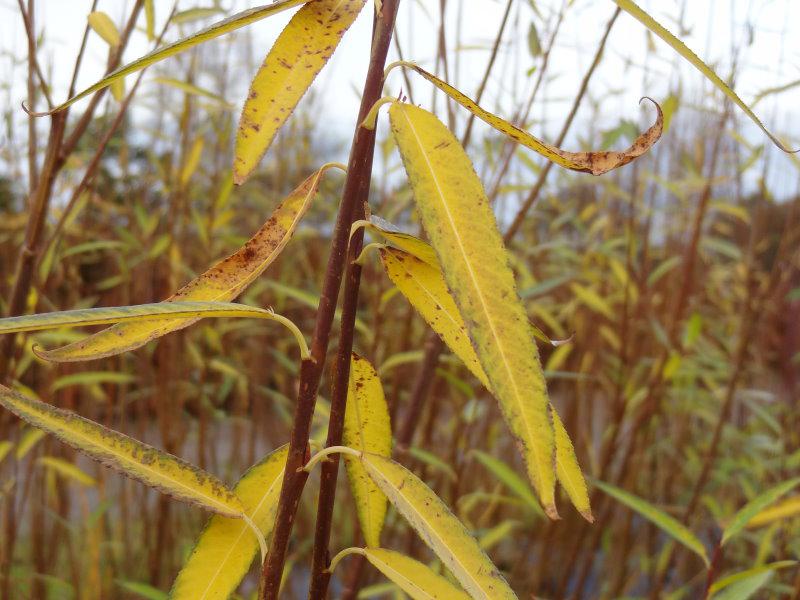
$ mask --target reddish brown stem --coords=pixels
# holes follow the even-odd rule
[[[380,97],[383,83],[383,72],[394,25],[399,0],[386,0],[375,22],[371,56],[367,74],[341,203],[332,239],[331,249],[319,304],[311,348],[311,358],[302,362],[298,399],[296,403],[286,468],[268,558],[264,563],[259,596],[261,600],[276,600],[278,594],[290,536],[300,499],[308,474],[300,469],[305,463],[311,423],[318,389],[326,356],[342,276],[351,224],[359,201],[366,199],[359,194],[368,194],[375,135],[375,130],[369,130],[360,126],[367,113]]]

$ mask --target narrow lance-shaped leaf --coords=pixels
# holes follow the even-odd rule
[[[474,348],[508,425],[518,442],[531,480],[545,510],[551,518],[557,518],[554,495],[555,479],[555,448],[546,386],[537,348],[508,263],[508,257],[482,185],[460,143],[433,114],[414,106],[397,102],[389,110],[392,130],[412,186],[421,219],[441,263],[446,281],[467,327]]]
[[[724,544],[743,529],[755,516],[789,492],[800,484],[800,478],[795,478],[777,485],[767,490],[749,502],[740,510],[735,515],[724,531],[720,544]]]
[[[557,478],[573,505],[588,522],[595,522],[591,509],[587,485],[576,456],[573,444],[563,423],[555,408],[551,404],[550,408],[554,428],[556,452],[556,470]]]
[[[177,301],[118,307],[107,307],[51,312],[0,319],[0,334],[66,327],[78,327],[130,322],[149,323],[180,318],[203,318],[242,317],[275,320],[289,328],[298,341],[303,357],[309,353],[303,335],[290,320],[269,310],[235,303]]]
[[[631,0],[614,0],[618,6],[639,21],[652,32],[668,44],[699,71],[732,101],[743,110],[748,117],[765,133],[776,146],[785,152],[791,153],[800,151],[787,148],[775,135],[770,132],[756,115],[738,95],[701,59],[679,39],[670,32],[639,6]]]
[[[368,453],[362,453],[361,460],[368,473],[398,511],[409,523],[473,599],[490,600],[517,599],[502,575],[463,525],[429,487],[403,466],[388,458]]]
[[[245,182],[271,144],[278,131],[283,125],[336,49],[343,35],[354,21],[367,0],[318,0],[305,4],[292,18],[275,42],[251,84],[241,116],[237,135],[233,170],[235,184],[241,184]]]
[[[425,241],[415,236],[402,232],[397,229],[390,223],[372,214],[370,220],[359,220],[354,222],[351,228],[351,237],[353,232],[362,227],[366,230],[372,233],[380,236],[406,252],[434,267],[439,268],[439,261],[433,248]]]
[[[713,596],[711,600],[749,600],[771,580],[774,575],[774,570],[765,570],[748,574],[727,586],[722,590]]]
[[[725,595],[717,593],[728,588],[733,588],[729,600],[733,598],[740,600],[742,591],[758,590],[762,580],[765,584],[769,577],[759,577],[766,573],[773,573],[778,570],[796,566],[798,562],[793,560],[786,560],[771,563],[729,575],[716,581],[709,589],[709,596],[717,600]]]
[[[414,600],[469,600],[469,595],[459,589],[442,576],[436,573],[428,566],[416,560],[397,552],[385,549],[369,547],[365,548],[349,548],[339,553],[333,560],[331,564],[332,571],[341,558],[349,554],[359,554],[363,556],[386,577],[394,583]]]
[[[156,49],[149,53],[113,71],[92,85],[69,99],[43,115],[50,114],[61,111],[83,98],[110,85],[126,76],[207,41],[231,32],[278,13],[305,3],[310,0],[282,0],[271,4],[259,6],[242,11],[180,40]]]
[[[351,363],[347,402],[345,413],[342,443],[349,447],[387,457],[391,455],[392,443],[389,413],[380,379],[374,368],[365,358],[353,353]],[[380,535],[384,522],[387,509],[387,500],[385,496],[369,476],[358,459],[345,455],[346,469],[355,501],[359,520],[366,544],[375,547],[380,546]]]
[[[0,384],[0,405],[29,423],[54,435],[64,442],[109,467],[177,499],[201,506],[214,512],[239,519],[243,514],[243,505],[233,492],[223,483],[212,475],[178,458],[70,412],[22,395]]]
[[[491,387],[466,333],[466,326],[447,287],[437,259],[434,263],[424,262],[405,252],[384,246],[380,251],[384,266],[390,278],[432,328],[491,393]],[[551,406],[556,448],[556,476],[573,504],[588,521],[593,522],[588,490],[571,441],[555,409]],[[553,342],[535,327],[531,326],[537,339],[543,339],[555,346],[564,342]],[[424,242],[412,236],[406,236],[416,241],[406,243],[410,247],[429,246]]]
[[[72,480],[84,486],[93,487],[97,483],[95,479],[84,472],[75,465],[65,460],[56,457],[47,456],[38,458],[37,463],[67,479]]]
[[[96,11],[89,14],[87,19],[90,26],[107,44],[113,48],[120,44],[120,35],[116,26],[109,16],[104,12],[100,11]]]
[[[484,452],[474,449],[470,451],[473,456],[513,493],[526,505],[531,508],[539,515],[544,516],[541,510],[539,503],[526,480],[521,477],[510,467],[504,462]]]
[[[289,241],[315,196],[323,173],[333,165],[325,165],[309,177],[276,208],[269,219],[244,246],[230,256],[218,262],[204,273],[191,281],[164,302],[187,301],[199,301],[226,302],[235,298],[262,273],[277,257]],[[90,360],[113,355],[138,348],[150,341],[169,333],[187,327],[196,322],[198,318],[188,318],[148,323],[122,323],[101,331],[82,340],[58,349],[39,353],[43,359],[59,362]]]
[[[593,484],[623,504],[632,509],[664,531],[674,539],[682,544],[702,558],[707,567],[709,563],[705,548],[698,538],[687,528],[674,518],[642,499],[607,483],[595,480]]]
[[[215,515],[210,520],[201,534],[190,556],[174,582],[170,595],[171,600],[223,600],[229,598],[245,576],[258,550],[257,541],[244,521]],[[283,446],[271,453],[245,473],[234,488],[234,492],[240,499],[248,515],[266,538],[270,534],[274,521],[289,446]]]
[[[552,162],[567,169],[599,175],[628,164],[648,151],[659,139],[663,131],[663,116],[660,105],[651,99],[657,110],[657,117],[653,126],[639,136],[627,150],[617,151],[569,152],[540,140],[529,133],[502,118],[487,111],[457,89],[415,64],[403,61],[388,66],[387,71],[395,66],[408,67],[421,75],[466,109],[495,129],[543,156]]]
[[[761,527],[772,523],[781,520],[794,518],[800,516],[800,496],[793,496],[775,504],[775,505],[764,509],[752,517],[746,526],[750,529]]]

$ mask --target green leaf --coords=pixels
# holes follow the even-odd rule
[[[769,577],[762,581],[761,577],[765,574],[771,574],[778,570],[790,567],[797,565],[797,561],[789,560],[785,560],[763,565],[727,576],[716,581],[711,587],[708,594],[715,600],[722,598],[728,598],[728,600],[739,600],[747,597],[758,590],[758,586],[765,584]],[[730,596],[717,593],[726,589],[730,591]]]
[[[740,510],[735,514],[729,525],[725,529],[720,544],[724,544],[743,529],[754,517],[800,484],[800,478],[795,478],[777,485],[767,490],[749,502]]]
[[[492,473],[500,481],[529,507],[539,515],[543,515],[541,507],[527,482],[505,463],[479,450],[470,450],[471,454]]]
[[[752,597],[772,579],[775,571],[767,570],[750,574],[728,585],[721,591],[713,596],[711,600],[747,600]]]
[[[629,507],[654,524],[676,540],[700,556],[708,567],[709,561],[704,546],[692,532],[677,520],[644,500],[634,495],[602,481],[595,480],[594,485],[623,504]]]

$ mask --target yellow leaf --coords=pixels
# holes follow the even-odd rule
[[[373,566],[410,596],[414,600],[469,600],[470,596],[452,584],[444,577],[436,573],[423,563],[397,552],[385,549],[368,547],[363,549],[359,548],[352,548],[344,551],[348,553],[355,553],[363,555]]]
[[[0,442],[0,464],[4,459],[10,452],[13,447],[13,443],[7,440]]]
[[[397,510],[409,523],[473,599],[497,600],[517,598],[501,574],[464,526],[434,492],[410,471],[388,458],[368,453],[361,453],[361,460],[367,471]]]
[[[453,298],[449,292],[440,268],[431,266],[406,252],[387,247],[380,249],[381,259],[388,276],[401,292],[445,343],[485,387],[489,388],[489,382],[479,362],[468,335],[466,327]]]
[[[214,512],[232,517],[242,517],[243,505],[228,487],[215,477],[178,458],[86,419],[74,413],[56,408],[43,402],[24,396],[0,384],[0,405],[29,423],[54,435],[65,443],[126,475],[177,499],[201,506]]]
[[[146,25],[146,32],[148,41],[153,41],[155,38],[155,17],[154,0],[145,0],[144,5]]]
[[[38,442],[45,436],[45,432],[37,428],[26,428],[22,435],[17,447],[15,454],[16,459],[19,460],[23,459]]]
[[[596,312],[600,313],[605,316],[610,320],[614,320],[614,312],[610,305],[593,290],[578,283],[571,283],[570,288],[573,293],[582,303]]]
[[[121,102],[124,98],[125,94],[125,83],[124,79],[120,79],[111,84],[110,89],[112,96],[117,102]]]
[[[599,175],[628,164],[649,150],[660,139],[663,129],[663,116],[660,105],[651,99],[657,110],[657,117],[654,125],[638,137],[628,149],[620,151],[568,152],[540,140],[529,133],[496,115],[485,110],[468,97],[452,86],[415,64],[403,61],[399,61],[389,66],[387,72],[396,66],[407,67],[417,72],[469,111],[495,129],[543,156],[552,162],[568,169]]]
[[[373,366],[365,359],[354,353],[352,354],[350,375],[342,441],[344,445],[359,450],[390,457],[392,446],[391,429],[388,410],[381,382]],[[345,454],[346,467],[351,488],[356,504],[359,520],[366,544],[378,547],[387,509],[387,501],[385,496],[371,479],[358,459]]]
[[[262,273],[277,257],[289,241],[316,194],[322,174],[333,165],[325,165],[309,177],[278,206],[269,219],[244,246],[227,258],[220,261],[198,277],[187,284],[164,302],[185,301],[229,301],[235,298]],[[141,323],[119,324],[99,332],[83,340],[52,351],[39,353],[43,359],[59,362],[96,359],[135,349],[163,335],[187,327],[196,322],[196,317],[155,323]]]
[[[215,515],[210,520],[200,536],[190,556],[174,582],[170,595],[171,600],[225,600],[234,592],[246,574],[258,548],[257,542],[244,521]],[[260,462],[249,469],[241,478],[234,489],[234,493],[240,498],[246,512],[265,537],[270,534],[274,521],[289,446],[284,446],[271,453]]]
[[[50,456],[38,458],[37,463],[57,473],[62,476],[73,480],[80,484],[88,487],[92,487],[96,485],[96,480],[71,463],[62,459]]]
[[[537,349],[527,316],[519,298],[505,248],[483,188],[459,142],[433,114],[414,106],[397,102],[389,110],[392,129],[413,189],[421,219],[443,267],[445,279],[468,329],[476,353],[509,426],[520,446],[530,478],[548,515],[557,519],[554,497],[555,478],[553,429],[548,413],[549,400]]]
[[[751,518],[747,523],[746,527],[751,529],[761,527],[780,520],[795,518],[800,515],[800,496],[794,496],[777,503],[772,506],[761,511]]]
[[[755,114],[733,90],[706,64],[690,49],[680,40],[631,0],[614,0],[618,6],[635,18],[668,44],[699,71],[732,101],[741,108],[750,119],[766,134],[775,145],[785,152],[798,152],[798,150],[790,150],[773,134],[769,131]]]
[[[283,125],[338,46],[339,41],[358,15],[366,0],[317,0],[302,7],[293,17],[275,42],[252,82],[241,116],[237,136],[233,170],[235,183],[239,185],[245,182],[269,147],[278,131]]]
[[[551,412],[555,434],[557,478],[573,505],[588,522],[594,522],[586,483],[575,453],[573,445],[568,433],[555,408],[551,404]]]
[[[248,9],[231,16],[180,40],[158,48],[147,54],[117,69],[47,113],[39,113],[38,116],[50,114],[61,111],[83,98],[110,85],[115,81],[179,53],[205,42],[236,30],[283,11],[308,2],[308,0],[282,0],[277,2]]]
[[[179,181],[182,186],[185,186],[189,181],[199,165],[204,145],[204,141],[202,137],[195,138],[195,140],[185,159],[184,164],[181,170]]]
[[[104,12],[100,11],[96,11],[88,14],[88,22],[91,28],[111,47],[117,47],[120,43],[120,35],[116,26],[109,16]]]
[[[435,252],[431,246],[426,242],[415,236],[401,232],[395,229],[388,223],[372,215],[370,222],[366,220],[361,220],[354,222],[351,228],[351,236],[354,231],[361,227],[371,232],[379,235],[399,248],[434,267],[439,268],[439,262]]]
[[[467,337],[465,324],[447,287],[440,269],[432,266],[403,251],[386,247],[379,249],[388,276],[446,344],[462,361],[482,384],[491,392],[490,384]],[[573,504],[588,521],[593,522],[586,484],[569,437],[555,410],[551,407],[554,427],[556,454],[556,475]]]

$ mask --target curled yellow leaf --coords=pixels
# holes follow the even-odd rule
[[[409,68],[421,75],[466,109],[495,129],[538,153],[558,165],[571,170],[599,175],[628,164],[646,152],[658,141],[663,131],[663,116],[661,108],[654,100],[648,98],[657,108],[657,117],[653,126],[639,136],[628,149],[621,151],[572,152],[563,150],[541,140],[506,120],[485,110],[470,98],[451,85],[413,63],[398,60],[387,68],[387,72],[397,66]]]

